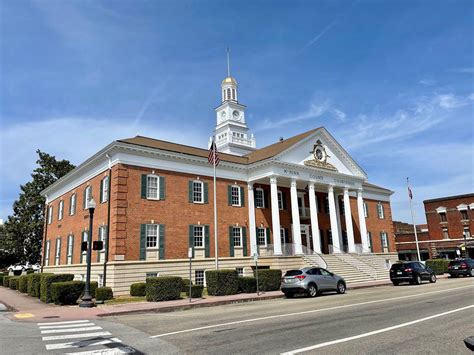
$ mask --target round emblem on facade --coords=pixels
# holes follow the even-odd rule
[[[236,119],[239,119],[240,116],[240,112],[236,110],[234,110],[232,114],[234,115],[232,116]]]
[[[315,151],[315,158],[321,161],[323,160],[324,156],[324,155],[323,151],[319,148],[318,147]]]

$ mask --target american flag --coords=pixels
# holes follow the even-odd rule
[[[410,199],[411,199],[412,201],[413,197],[412,191],[410,187],[408,187],[408,194]]]
[[[217,166],[219,165],[220,159],[218,155],[216,144],[214,138],[209,149],[209,153],[208,158],[209,164]]]

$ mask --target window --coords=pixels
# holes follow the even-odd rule
[[[243,275],[243,268],[241,267],[237,267],[236,270],[238,274],[239,277],[242,277]]]
[[[367,238],[368,246],[370,251],[373,252],[372,240],[371,233],[369,230],[367,233]]]
[[[146,195],[147,199],[159,199],[159,177],[155,175],[147,175],[147,186]]]
[[[382,247],[384,248],[388,248],[388,234],[385,232],[381,232],[381,237]]]
[[[64,201],[62,199],[59,203],[58,210],[58,220],[62,220],[63,218],[64,205]]]
[[[67,264],[72,264],[73,250],[73,245],[74,237],[73,235],[69,235],[68,237],[67,252]]]
[[[204,201],[203,195],[204,197],[203,190],[203,182],[199,181],[193,181],[193,185],[192,183],[193,189],[193,202],[196,203],[203,203]]]
[[[193,235],[194,247],[199,248],[205,247],[204,246],[204,226],[194,226],[193,229]]]
[[[52,223],[53,213],[53,208],[54,207],[50,206],[48,208],[48,224],[51,224]]]
[[[327,195],[325,198],[325,213],[328,214],[330,213],[329,204],[329,199]]]
[[[233,227],[233,246],[236,247],[242,247],[242,231],[241,227]]]
[[[44,265],[49,265],[50,248],[50,241],[49,239],[46,243],[44,256],[45,260]]]
[[[71,195],[70,200],[69,211],[69,215],[74,215],[76,211],[76,195],[75,193]]]
[[[255,191],[255,207],[258,208],[264,208],[264,190],[261,188],[256,188]]]
[[[87,242],[88,240],[88,231],[84,231],[82,235],[82,242]],[[86,259],[87,251],[82,251],[81,258],[81,263],[86,263]]]
[[[344,201],[343,200],[339,200],[340,214],[340,215],[344,215],[345,211]]]
[[[284,209],[283,198],[283,193],[280,191],[277,192],[278,198],[278,207],[281,211],[282,210]]]
[[[236,93],[235,89],[232,89],[232,96],[233,100],[236,100]]]
[[[157,277],[158,277],[159,273],[157,272],[147,272],[146,274],[146,278]]]
[[[332,235],[332,230],[328,230],[328,235],[327,233],[328,237],[328,244],[331,245],[333,244]]]
[[[101,191],[100,202],[103,203],[108,201],[108,197],[109,191],[108,192],[109,184],[109,177],[107,176],[101,180]]]
[[[446,217],[446,213],[445,212],[441,212],[440,214],[439,212],[440,220],[441,222],[445,222],[447,221]]]
[[[324,269],[320,269],[321,274],[324,276],[332,276],[332,274],[326,270]]]
[[[448,230],[447,228],[443,228],[442,232],[443,236],[443,239],[449,239],[449,235]]]
[[[280,228],[280,233],[281,243],[284,244],[286,243],[286,232],[285,228]]]
[[[384,219],[384,208],[382,204],[380,203],[377,204],[378,218],[380,219]]]
[[[98,285],[98,287],[102,287],[105,285],[103,284],[104,282],[103,274],[99,274],[97,279]]]
[[[103,242],[103,248],[98,252],[103,252],[105,251],[106,235],[107,230],[107,226],[101,226],[99,229],[99,233],[98,240]]]
[[[204,274],[204,270],[195,270],[195,285],[199,285],[204,286],[204,281],[205,279]]]
[[[257,245],[264,246],[268,245],[267,244],[266,233],[266,229],[264,228],[257,228]]]
[[[146,248],[157,248],[158,244],[158,230],[159,226],[156,224],[147,224],[146,227]]]
[[[240,190],[241,190],[239,186],[237,186],[233,185],[232,187],[231,185],[231,202],[232,206],[241,206],[241,201]]]
[[[466,210],[462,210],[460,211],[461,213],[461,219],[463,220],[467,220],[469,219],[468,215],[468,211]]]
[[[470,230],[469,227],[465,227],[463,231],[464,231],[464,234],[466,238],[471,238]]]
[[[366,218],[368,218],[369,214],[368,213],[368,206],[366,202],[363,202],[363,206],[364,216]]]
[[[231,100],[231,90],[229,87],[227,90],[227,100]]]
[[[55,258],[55,265],[60,265],[60,256],[61,240],[62,239],[58,238],[56,240]]]

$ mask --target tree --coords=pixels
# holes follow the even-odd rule
[[[66,160],[58,160],[54,157],[37,149],[38,159],[36,162],[37,167],[31,175],[33,179],[24,185],[19,186],[21,191],[19,197],[13,204],[13,215],[8,217],[3,229],[3,237],[0,241],[0,249],[4,254],[3,256],[10,262],[25,262],[36,263],[40,261],[41,257],[42,238],[43,238],[45,198],[39,193],[76,167]]]

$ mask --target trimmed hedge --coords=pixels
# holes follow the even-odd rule
[[[256,279],[253,277],[239,277],[239,292],[242,293],[255,293],[256,291]]]
[[[13,277],[14,276],[12,276],[7,275],[3,277],[3,279],[2,283],[4,287],[9,287],[9,279]]]
[[[144,282],[138,282],[140,283],[135,283],[131,284],[130,289],[130,295],[133,296],[145,296],[146,294],[146,283]]]
[[[191,297],[194,298],[202,298],[202,295],[204,287],[201,285],[192,285],[191,288]],[[186,293],[186,294],[189,298],[189,287]]]
[[[32,274],[28,274],[27,277],[27,292],[29,296],[34,297],[39,297],[40,293],[40,284],[41,274],[39,273],[34,273]]]
[[[53,302],[58,305],[73,305],[77,304],[77,301],[81,295],[85,287],[85,283],[81,281],[67,281],[65,282],[55,282],[51,284],[51,297]]]
[[[160,277],[152,277],[146,279],[146,300],[154,302],[158,301],[175,300],[180,299],[181,290],[183,286],[183,282],[180,277],[166,276],[162,276]]]
[[[17,287],[18,283],[19,276],[14,276],[9,279],[9,288],[13,290],[17,290],[18,286]]]
[[[98,289],[98,282],[96,281],[90,281],[90,295],[94,298],[95,298],[97,287]],[[83,297],[84,291],[83,292],[81,298]],[[84,283],[85,285],[85,281],[83,281]]]
[[[234,269],[223,269],[219,270],[210,270],[206,271],[206,276],[207,288],[208,294],[216,296],[237,294],[239,289],[239,277],[237,271]]]
[[[3,285],[3,279],[6,275],[2,273],[0,273],[0,285]]]
[[[97,288],[95,292],[95,297],[96,301],[103,301],[113,299],[113,292],[111,288],[109,287],[99,287],[101,288]]]
[[[61,282],[72,281],[75,275],[69,274],[52,274],[48,275],[42,274],[40,284],[40,299],[42,302],[49,303],[52,301],[51,292],[51,284],[55,282]]]
[[[189,280],[191,279],[183,278],[182,281],[183,285],[182,286],[181,292],[185,292],[189,293],[189,283],[190,285],[190,282],[192,286],[192,282]]]
[[[258,271],[259,287],[259,291],[275,291],[280,289],[282,273],[282,271],[278,269],[259,269]]]
[[[451,260],[447,259],[429,259],[431,260],[427,260],[425,264],[426,266],[431,268],[437,275],[441,275],[448,272],[448,265]]]
[[[18,291],[19,291],[22,293],[27,293],[27,275],[23,275],[18,278],[17,287]]]

